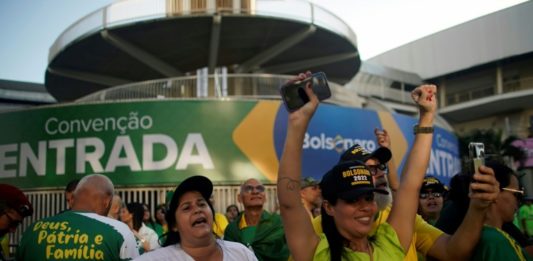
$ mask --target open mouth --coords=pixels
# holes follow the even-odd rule
[[[439,206],[437,203],[437,202],[432,201],[427,203],[427,207],[432,209],[440,207]]]
[[[199,218],[195,220],[192,224],[193,228],[195,226],[206,224],[207,224],[207,219],[202,217],[203,218]]]

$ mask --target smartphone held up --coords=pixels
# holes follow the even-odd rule
[[[311,75],[311,77],[305,79],[287,83],[282,85],[280,88],[280,93],[285,106],[289,112],[293,112],[303,106],[308,102],[309,102],[309,98],[305,92],[305,88],[308,82],[310,82],[312,86],[313,91],[317,96],[320,101],[331,97],[331,94],[325,73],[321,72],[318,72]]]
[[[479,167],[482,165],[485,165],[485,151],[484,144],[482,143],[476,142],[472,142],[468,144],[469,156],[472,162],[471,165],[471,172],[470,170],[471,175],[479,171]]]

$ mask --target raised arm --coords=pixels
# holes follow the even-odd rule
[[[393,204],[391,212],[387,221],[395,230],[402,246],[406,252],[410,244],[414,228],[414,222],[418,204],[419,191],[428,166],[433,136],[432,132],[428,133],[420,133],[415,135],[415,139],[402,172],[402,179]],[[419,127],[433,127],[433,122],[437,107],[436,98],[436,85],[422,85],[413,90],[412,95],[413,100],[418,106],[420,115],[418,123]]]
[[[387,176],[388,174],[388,183],[392,193],[394,199],[397,191],[399,187],[399,181],[398,177],[397,166],[394,160],[394,153],[391,158],[387,164],[388,171]],[[381,130],[375,127],[374,132],[379,146],[387,148],[392,152],[391,141],[390,137],[385,129]]]
[[[310,84],[306,88],[306,93],[309,97],[310,101],[296,111],[289,114],[287,134],[284,149],[280,161],[277,186],[277,190],[281,215],[288,244],[292,257],[296,260],[312,260],[317,245],[319,240],[313,229],[311,221],[301,201],[300,192],[301,165],[303,141],[309,123],[319,103],[318,99],[311,89]],[[299,75],[299,79],[302,80],[310,76],[310,73]]]
[[[469,260],[471,254],[477,244],[480,237],[484,221],[485,215],[491,203],[498,197],[499,191],[499,184],[495,177],[492,169],[481,165],[478,172],[473,177],[476,182],[470,183],[470,203],[469,208],[461,224],[453,235],[445,234],[439,237],[429,251],[427,255],[440,260]]]

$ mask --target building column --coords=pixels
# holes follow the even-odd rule
[[[503,93],[503,78],[502,69],[500,65],[497,65],[496,70],[496,94],[498,94],[498,95]]]

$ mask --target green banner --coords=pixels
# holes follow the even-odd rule
[[[265,181],[265,177],[234,144],[232,137],[234,130],[248,113],[253,109],[257,102],[249,101],[230,102],[226,101],[157,101],[147,101],[55,106],[0,114],[0,121],[3,126],[0,130],[0,182],[13,184],[22,188],[49,187],[62,187],[74,178],[81,178],[84,174],[97,173],[105,174],[117,185],[175,184],[186,177],[199,174],[207,176],[217,184],[238,183],[246,178],[254,177]]]

